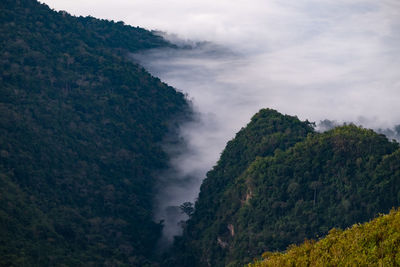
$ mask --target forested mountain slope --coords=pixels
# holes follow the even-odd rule
[[[0,216],[0,266],[103,266],[130,265],[143,266],[147,263],[162,226],[152,222],[153,172],[166,166],[167,157],[160,147],[160,142],[167,132],[169,123],[184,115],[189,110],[184,96],[152,76],[143,69],[125,58],[126,53],[143,49],[171,45],[146,30],[94,18],[73,17],[64,12],[56,12],[33,0],[1,0],[0,5]]]
[[[369,130],[350,125],[339,127],[324,133],[314,133],[310,130],[298,133],[300,129],[307,129],[308,123],[302,123],[293,119],[284,123],[274,132],[265,132],[263,137],[258,137],[259,140],[274,140],[275,148],[261,156],[243,163],[244,168],[232,173],[230,177],[223,176],[234,168],[225,164],[227,169],[217,174],[233,144],[239,142],[240,133],[227,147],[218,164],[209,174],[201,189],[195,212],[187,224],[183,237],[176,241],[176,251],[183,251],[182,255],[175,256],[182,266],[186,266],[191,261],[200,266],[241,266],[264,251],[284,250],[290,243],[298,244],[306,238],[313,238],[324,235],[333,227],[344,228],[358,222],[364,222],[374,217],[380,212],[387,212],[394,206],[399,206],[400,175],[399,145],[388,141],[386,137]],[[281,122],[288,117],[269,111],[263,111],[254,117],[265,114],[259,129],[265,129],[276,123],[277,118],[281,118]],[[251,130],[256,122],[255,118],[241,133],[250,132],[245,140],[252,140]],[[236,151],[245,151],[255,147],[249,142],[245,146],[235,147]],[[296,133],[295,135],[274,139],[275,135],[282,136],[283,133]],[[233,162],[247,153],[236,153],[232,158]],[[255,133],[263,135],[258,129]]]
[[[203,182],[198,200],[195,206],[195,211],[192,217],[187,223],[183,238],[179,237],[175,243],[173,256],[168,258],[165,264],[173,266],[175,264],[185,266],[192,264],[202,266],[207,259],[203,258],[206,253],[211,258],[221,258],[221,248],[218,244],[217,236],[220,231],[226,232],[229,231],[226,224],[222,224],[219,218],[223,213],[221,204],[228,189],[235,185],[236,180],[257,157],[268,156],[273,154],[276,149],[285,150],[299,141],[303,140],[310,133],[314,132],[312,125],[308,122],[302,122],[295,117],[283,115],[272,109],[263,109],[254,116],[246,127],[241,129],[233,140],[229,141],[217,164],[207,175],[207,177]]]
[[[400,210],[393,210],[387,215],[381,216],[368,223],[362,224],[357,224],[350,228],[344,231],[336,229],[332,229],[326,237],[318,241],[307,241],[299,246],[293,246],[285,253],[275,253],[267,252],[263,254],[264,260],[254,262],[247,267],[264,267],[309,266],[400,266]]]

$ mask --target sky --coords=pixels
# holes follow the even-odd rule
[[[400,1],[396,0],[196,0],[85,0],[44,0],[49,6],[58,10],[65,10],[75,15],[86,15],[118,21],[123,21],[127,24],[165,32],[165,36],[173,42],[193,44],[197,41],[208,41],[209,43],[194,46],[192,50],[158,50],[132,55],[132,59],[140,62],[153,74],[188,95],[197,114],[197,120],[181,126],[180,135],[187,145],[178,149],[166,144],[165,147],[172,157],[170,170],[160,175],[159,195],[156,201],[156,219],[165,219],[171,211],[171,223],[166,220],[167,240],[179,232],[176,211],[168,207],[195,200],[202,180],[218,159],[227,141],[249,122],[252,115],[262,108],[273,108],[283,113],[316,122],[328,119],[336,123],[351,122],[370,128],[393,128],[400,123]]]

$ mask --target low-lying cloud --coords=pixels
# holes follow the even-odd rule
[[[396,137],[398,133],[395,126],[400,124],[400,2],[396,0],[285,0],[189,0],[185,1],[171,0],[88,1],[46,0],[45,2],[58,9],[65,9],[73,13],[125,21],[130,24],[177,34],[182,40],[211,41],[186,50],[156,50],[134,56],[152,73],[189,96],[192,100],[199,119],[182,126],[180,134],[187,144],[183,151],[173,154],[170,173],[165,175],[164,183],[157,202],[157,218],[165,218],[165,211],[167,207],[195,200],[200,184],[206,173],[216,162],[227,141],[261,108],[270,107],[284,113],[317,122],[327,119],[338,123],[351,122],[375,129],[387,129],[380,131]],[[169,240],[180,229],[165,222]]]

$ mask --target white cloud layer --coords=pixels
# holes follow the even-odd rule
[[[225,46],[244,55],[243,65],[221,70],[217,78],[242,87],[245,92],[251,87],[256,98],[283,111],[313,120],[317,120],[327,117],[338,120],[356,120],[360,116],[376,118],[376,122],[383,126],[400,121],[400,113],[397,104],[400,94],[400,2],[396,0],[215,0],[106,0],[44,0],[45,3],[58,10],[62,9],[77,15],[91,15],[97,17],[124,21],[129,24],[174,33],[183,39],[208,40]]]
[[[76,15],[86,15],[123,21],[128,24],[177,34],[181,39],[206,40],[221,45],[217,47],[207,45],[187,52],[157,51],[137,56],[150,71],[181,91],[188,93],[201,116],[199,122],[183,126],[181,133],[188,143],[188,148],[185,154],[175,157],[172,163],[178,178],[196,177],[192,182],[181,184],[177,183],[166,186],[160,196],[161,210],[167,205],[178,205],[185,201],[192,201],[197,195],[201,180],[215,162],[226,143],[261,108],[270,107],[282,112],[313,121],[328,119],[338,122],[351,121],[373,128],[388,128],[400,123],[400,1],[396,0],[194,0],[116,0],[112,1],[98,0],[44,0],[53,8],[65,10]]]

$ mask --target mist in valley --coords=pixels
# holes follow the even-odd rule
[[[154,75],[186,94],[191,101],[196,116],[195,120],[182,125],[179,132],[186,145],[177,153],[171,153],[171,170],[160,178],[161,184],[156,203],[155,215],[157,219],[164,219],[166,239],[171,243],[174,235],[178,235],[182,232],[178,222],[187,218],[183,214],[179,215],[179,209],[172,210],[186,201],[195,202],[202,180],[206,177],[206,173],[215,165],[226,144],[250,119],[261,108],[273,108],[283,113],[297,116],[301,119],[316,122],[316,131],[324,131],[346,123],[351,123],[375,130],[386,135],[391,139],[400,139],[400,132],[398,126],[400,120],[398,102],[400,98],[397,63],[392,61],[385,53],[388,48],[385,44],[373,53],[357,50],[356,41],[353,47],[340,47],[333,49],[317,42],[328,42],[323,40],[308,41],[300,47],[296,45],[270,51],[259,50],[249,53],[237,46],[230,47],[208,42],[194,43],[163,35],[182,48],[154,50],[132,56]],[[387,73],[378,69],[386,65]]]
[[[400,138],[400,5],[397,0],[310,0],[288,1],[273,0],[227,1],[196,0],[184,1],[171,0],[161,1],[95,1],[86,1],[80,5],[64,0],[46,0],[47,4],[81,15],[87,15],[124,21],[128,24],[160,30],[159,34],[177,45],[177,49],[158,49],[139,54],[131,55],[132,59],[139,62],[155,76],[187,95],[190,100],[195,114],[194,119],[181,125],[179,131],[179,140],[167,140],[164,147],[171,157],[169,170],[160,174],[155,203],[155,221],[164,220],[164,242],[171,243],[173,236],[181,233],[181,221],[188,218],[178,208],[183,202],[195,202],[202,181],[208,172],[216,163],[227,142],[243,127],[249,122],[251,117],[261,108],[273,108],[284,114],[295,115],[302,119],[316,122],[318,131],[325,131],[337,125],[350,122],[377,130],[391,138]]]

